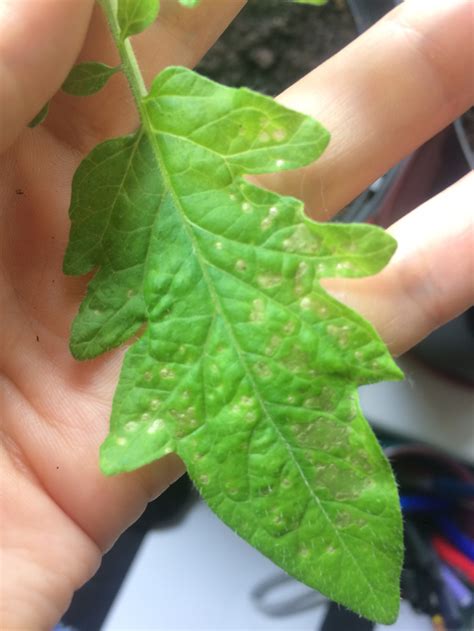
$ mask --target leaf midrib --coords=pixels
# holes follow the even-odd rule
[[[174,187],[168,174],[164,160],[146,108],[142,106],[141,110],[143,126],[153,149],[165,186],[171,194],[174,204],[180,215],[182,224],[191,243],[216,310],[221,317],[239,359],[244,368],[260,406],[265,416],[289,454],[302,480],[314,502],[319,508],[321,513],[334,532],[342,547],[358,569],[374,598],[378,601],[374,588],[362,570],[356,558],[346,544],[341,535],[324,509],[319,498],[315,494],[294,454],[290,444],[285,439],[269,414],[265,404],[258,390],[257,385],[238,344],[231,325],[227,320],[218,295],[210,278],[200,252],[199,246],[188,223],[184,209],[181,204],[179,196]]]

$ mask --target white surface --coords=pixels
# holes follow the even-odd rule
[[[276,630],[313,631],[319,627],[318,621],[324,617],[325,607],[286,618],[271,618],[259,612],[252,602],[251,590],[262,581],[282,573],[275,565],[238,537],[217,518],[204,503],[198,502],[178,527],[148,533],[101,631],[163,631],[188,630],[225,631]],[[301,584],[301,592],[311,591]]]
[[[251,592],[259,583],[282,573],[275,565],[239,538],[213,515],[204,503],[198,502],[178,527],[148,533],[101,631],[270,631],[317,631],[325,616],[327,605],[321,605],[316,609],[282,618],[269,617],[258,610],[251,599]],[[433,631],[428,618],[414,615],[408,605],[403,604],[398,622],[390,627],[378,626],[377,631],[384,629],[392,631]],[[311,591],[295,581],[285,597]]]
[[[419,440],[435,446],[469,463],[474,464],[474,389],[457,383],[437,374],[416,360],[405,357],[398,362],[407,377],[403,382],[386,382],[360,388],[361,405],[366,416],[375,428],[383,429],[414,440]]]
[[[324,617],[326,606],[284,618],[271,618],[259,611],[251,600],[251,592],[259,583],[277,575],[280,571],[268,560],[238,537],[215,517],[200,501],[178,527],[150,533],[141,548],[101,631],[258,631],[262,630],[317,631]],[[406,382],[378,384],[360,389],[362,405],[367,416],[377,427],[435,445],[469,462],[474,463],[474,395],[472,390],[458,385],[431,372],[413,360],[403,359],[400,363],[407,376]],[[396,625],[376,628],[394,631],[427,631],[432,629],[427,617],[415,617],[408,605],[403,604],[400,617]],[[295,589],[308,590],[303,585]]]

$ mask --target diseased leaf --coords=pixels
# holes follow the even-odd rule
[[[49,110],[49,102],[47,102],[38,113],[30,122],[28,125],[29,128],[33,128],[41,124],[46,118],[48,114]]]
[[[62,89],[65,93],[76,96],[88,96],[100,91],[111,77],[120,70],[120,66],[112,67],[102,63],[96,62],[84,62],[73,67],[71,71],[62,86]]]
[[[134,35],[140,33],[153,23],[156,19],[158,15],[160,6],[159,0],[118,0],[117,18],[120,28],[122,40]]]
[[[97,147],[81,165],[74,179],[71,211],[72,229],[64,271],[79,275],[98,267],[73,328],[71,346],[76,358],[91,358],[124,341],[146,323],[145,334],[128,349],[113,404],[110,433],[101,450],[101,466],[106,474],[130,471],[174,451],[179,455],[206,501],[227,524],[294,576],[363,615],[380,622],[394,622],[399,607],[399,578],[402,555],[401,521],[396,488],[390,468],[358,405],[357,386],[402,376],[371,324],[324,292],[318,280],[325,277],[361,277],[382,270],[396,248],[394,240],[380,229],[369,225],[318,224],[305,217],[301,202],[259,188],[242,179],[244,174],[257,174],[301,167],[319,157],[330,137],[320,124],[247,89],[227,89],[182,68],[168,68],[155,79],[150,94],[141,103],[143,127],[133,136],[108,141]]]
[[[94,357],[120,344],[130,337],[144,321],[146,316],[143,289],[144,267],[153,224],[161,198],[161,180],[156,173],[156,162],[149,144],[142,134],[107,141],[96,147],[79,168],[74,178],[70,213],[73,223],[69,246],[64,263],[66,273],[76,275],[85,274],[97,265],[101,266],[89,286],[88,293],[80,308],[80,312],[73,325],[70,346],[74,356],[81,359]]]
[[[327,0],[289,0],[295,3],[314,5],[319,6],[327,4]]]

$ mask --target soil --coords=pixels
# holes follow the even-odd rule
[[[350,42],[356,35],[356,29],[351,15],[344,0],[334,0],[323,7],[295,4],[278,0],[249,0],[247,5],[197,67],[198,71],[212,79],[233,87],[245,86],[274,96]]]
[[[197,67],[200,73],[223,84],[235,87],[245,86],[270,95],[275,96],[345,46],[356,37],[357,33],[354,21],[345,0],[333,0],[323,7],[295,4],[281,0],[248,0],[247,5]],[[470,146],[474,151],[474,107],[461,118]]]

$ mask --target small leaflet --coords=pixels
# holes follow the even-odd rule
[[[43,123],[47,116],[49,111],[49,102],[47,102],[38,113],[30,122],[28,125],[29,128],[33,128]]]
[[[143,31],[155,21],[158,15],[160,6],[159,0],[119,0],[118,6],[117,17],[121,31],[121,35],[123,39],[139,33]]]
[[[63,92],[75,96],[89,96],[101,90],[112,76],[120,70],[120,66],[112,67],[99,62],[84,62],[73,67],[62,87]]]

